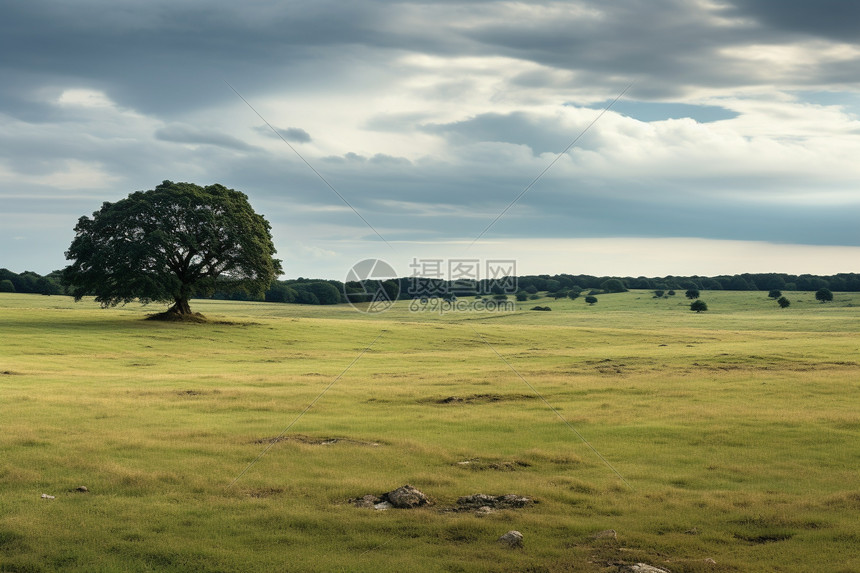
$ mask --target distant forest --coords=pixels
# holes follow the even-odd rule
[[[403,278],[393,279],[372,285],[381,287],[392,297],[406,299],[434,296],[446,297],[487,296],[546,293],[551,296],[572,291],[594,290],[606,292],[617,292],[627,289],[658,290],[708,290],[765,291],[816,291],[823,288],[836,292],[860,292],[860,273],[843,273],[827,276],[774,273],[737,274],[711,277],[694,276],[636,277],[600,277],[589,275],[532,275],[464,283],[432,279]],[[365,289],[358,283],[345,283],[335,280],[297,278],[283,281],[274,280],[263,297],[255,299],[246,293],[239,292],[228,295],[218,292],[207,298],[238,300],[263,300],[271,302],[324,305],[347,302],[345,291],[354,303]],[[3,268],[0,272],[0,292],[32,293],[47,295],[67,294],[58,270],[43,276],[28,270],[18,274]]]

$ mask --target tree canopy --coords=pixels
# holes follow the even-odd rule
[[[63,278],[76,300],[91,294],[105,307],[136,300],[174,303],[168,312],[183,315],[191,314],[189,299],[193,296],[210,296],[217,290],[224,292],[242,290],[259,297],[268,289],[274,277],[282,272],[279,260],[273,258],[275,251],[268,221],[254,211],[245,194],[218,184],[202,187],[194,184],[165,181],[153,190],[135,192],[115,203],[106,202],[92,217],[81,217],[75,229],[76,235],[65,255],[72,263],[63,270]]]
[[[828,302],[833,300],[833,293],[829,289],[825,288],[820,288],[815,294],[816,299],[823,303]]]

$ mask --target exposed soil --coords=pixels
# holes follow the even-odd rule
[[[488,403],[504,401],[509,401],[532,400],[536,396],[525,394],[508,394],[504,395],[498,394],[472,394],[464,396],[450,396],[442,398],[429,398],[421,401],[428,401],[439,404],[451,404]]]
[[[472,495],[458,498],[456,507],[448,509],[448,511],[460,512],[467,511],[473,511],[487,507],[494,510],[523,508],[540,502],[528,497],[511,494],[495,496],[480,493]]]
[[[148,315],[145,320],[190,323],[205,323],[209,321],[205,316],[199,313],[183,314],[174,312],[167,310],[169,311]]]
[[[266,498],[281,494],[285,491],[280,488],[263,488],[261,489],[253,489],[248,491],[248,496],[250,497],[259,499]]]
[[[515,471],[532,466],[531,464],[521,460],[503,461],[493,460],[482,460],[477,458],[457,462],[453,465],[466,469],[477,471],[491,470],[492,471]]]
[[[253,441],[254,444],[268,444],[291,441],[311,445],[332,445],[340,443],[376,447],[382,445],[377,442],[364,441],[341,437],[315,437],[304,435],[290,435],[288,436],[282,436],[262,438]]]

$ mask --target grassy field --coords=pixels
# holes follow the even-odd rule
[[[519,302],[518,312],[410,312],[405,302],[380,315],[363,315],[350,308],[207,301],[191,304],[213,320],[206,324],[171,324],[140,320],[161,307],[107,309],[57,296],[0,294],[0,571],[615,571],[620,564],[646,562],[674,573],[700,571],[860,571],[860,293],[836,293],[833,303],[818,304],[811,293],[785,293],[793,305],[783,311],[762,292],[702,292],[711,310],[696,315],[684,298],[654,299],[646,291],[601,296],[594,307],[577,300]],[[380,511],[355,508],[348,499],[389,491],[408,482],[434,498],[434,507]],[[530,495],[538,505],[484,515],[440,511],[462,496],[478,493]],[[502,548],[495,539],[512,528],[525,534],[523,549]],[[535,304],[552,306],[552,312],[528,312]],[[618,538],[593,536],[613,528]]]

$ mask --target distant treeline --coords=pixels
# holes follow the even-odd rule
[[[625,289],[662,290],[696,289],[701,290],[773,291],[815,291],[824,288],[837,292],[860,292],[860,273],[843,273],[826,276],[773,273],[748,273],[737,275],[703,276],[623,277],[560,274],[556,275],[533,275],[476,281],[455,281],[408,277],[363,285],[356,282],[345,283],[335,280],[301,278],[281,281],[275,280],[262,298],[251,297],[248,293],[237,292],[229,295],[218,292],[211,298],[238,300],[263,300],[271,302],[323,305],[348,302],[345,293],[349,293],[353,302],[361,299],[361,293],[381,288],[391,297],[406,299],[434,296],[444,297],[487,296],[506,294],[546,292],[550,294],[574,290],[600,290],[612,292]],[[0,292],[34,293],[47,295],[66,294],[59,270],[44,276],[28,271],[17,274],[4,268],[0,270]]]
[[[27,271],[17,274],[4,268],[0,268],[0,292],[12,292],[49,295],[60,294],[65,294],[65,290],[61,282],[60,271],[55,271],[43,277],[35,272]]]
[[[265,295],[265,301],[307,304],[336,304],[348,301],[344,293],[348,293],[352,301],[360,300],[360,293],[382,289],[392,298],[409,299],[430,296],[448,297],[485,296],[522,293],[534,294],[540,292],[551,294],[570,291],[584,291],[599,290],[613,292],[628,289],[659,290],[676,290],[799,291],[816,291],[823,288],[838,292],[860,292],[860,273],[843,273],[827,276],[774,273],[739,274],[710,277],[696,276],[636,277],[618,277],[562,274],[558,275],[534,275],[468,282],[460,281],[455,282],[422,278],[402,278],[362,285],[356,282],[345,283],[334,280],[318,280],[301,278],[285,281],[274,281]],[[242,293],[229,297],[242,299]]]

